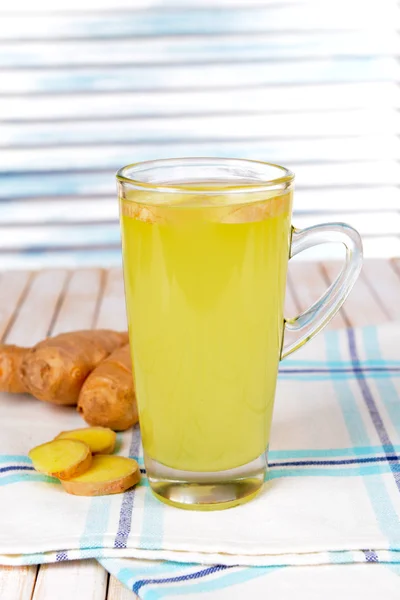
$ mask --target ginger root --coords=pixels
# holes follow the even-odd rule
[[[77,409],[89,425],[108,427],[117,431],[125,430],[138,422],[138,415],[134,385],[129,344],[116,350],[107,358],[100,363],[90,374],[85,381],[80,392]]]
[[[70,494],[81,496],[94,496],[114,494],[123,492],[139,482],[140,478],[140,470],[136,461],[132,459],[119,456],[102,455],[98,455],[93,457],[92,463],[88,470],[82,474],[69,479],[61,481],[64,490]]]
[[[6,345],[0,346],[0,391],[26,391],[41,400],[63,405],[76,405],[80,391],[84,381],[90,372],[103,360],[116,349],[128,343],[128,334],[107,330],[89,330],[65,333],[46,339],[29,349],[25,349]]]
[[[85,443],[89,447],[92,454],[109,454],[113,452],[115,447],[116,437],[115,432],[108,428],[100,427],[91,427],[87,428],[83,428],[69,431],[64,431],[57,435],[55,439],[63,439],[78,440]]]
[[[110,428],[116,431],[124,431],[138,422],[138,415],[128,338],[128,334],[105,330],[67,332],[45,340],[30,349],[11,345],[0,345],[0,391],[20,393],[27,392],[41,400],[62,405],[78,405],[78,410],[89,425]],[[112,445],[110,440],[105,446],[103,453],[111,452]],[[91,445],[85,431],[83,441]],[[75,439],[81,439],[77,433]]]
[[[21,364],[30,348],[26,348],[13,345],[8,345],[0,344],[0,390],[12,393],[25,393],[27,390],[21,378]]]
[[[67,479],[84,473],[90,466],[92,462],[92,455],[88,446],[82,442],[77,440],[59,439],[38,446],[34,448],[28,453],[33,463],[35,470],[60,479]]]

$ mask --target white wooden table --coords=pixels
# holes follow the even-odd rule
[[[35,272],[0,272],[0,338],[7,342],[25,345],[30,345],[45,337],[63,331],[83,328],[100,327],[122,329],[126,328],[122,277],[120,269],[103,270],[97,269],[70,271],[60,269]],[[0,600],[133,600],[137,597],[112,577],[94,560],[49,565],[22,567],[0,567]],[[359,280],[341,312],[328,326],[339,328],[350,324],[354,327],[400,319],[400,258],[389,261],[367,261]],[[336,263],[325,263],[293,262],[290,266],[288,290],[286,302],[286,314],[291,316],[304,309],[319,296],[335,275],[339,267]]]

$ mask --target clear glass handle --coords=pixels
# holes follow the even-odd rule
[[[351,290],[361,270],[362,264],[362,243],[359,233],[347,224],[341,223],[328,223],[314,226],[301,230],[292,227],[292,236],[290,258],[304,250],[323,243],[342,243],[346,249],[346,256],[344,265],[339,275],[319,300],[304,312],[296,317],[285,320],[285,329],[292,331],[304,331],[295,342],[283,347],[281,354],[281,360],[297,350],[324,328],[340,308]]]

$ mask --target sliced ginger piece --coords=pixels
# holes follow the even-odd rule
[[[235,224],[264,221],[264,219],[276,217],[285,213],[289,217],[291,202],[291,193],[278,195],[265,199],[261,199],[256,202],[248,202],[237,206],[229,205],[226,213],[221,220],[221,222]]]
[[[104,427],[90,427],[86,428],[82,428],[68,431],[64,431],[57,435],[55,439],[73,439],[82,441],[88,446],[93,454],[110,454],[114,451],[116,440],[116,433],[111,429]]]
[[[90,467],[92,460],[92,455],[89,447],[83,441],[64,439],[58,439],[38,446],[29,451],[29,455],[36,471],[61,479],[67,479],[82,474]]]
[[[121,213],[126,216],[148,223],[154,224],[155,223],[163,223],[163,219],[157,206],[150,207],[139,203],[128,201],[121,200]]]
[[[124,457],[111,455],[95,455],[90,468],[84,473],[68,480],[63,480],[62,485],[65,491],[71,494],[81,496],[96,496],[122,493],[140,481],[140,470],[136,461],[132,459]]]

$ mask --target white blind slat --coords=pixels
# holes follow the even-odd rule
[[[346,5],[344,19],[343,9],[338,11],[338,4],[330,2],[306,3],[300,5],[294,4],[289,9],[285,3],[249,9],[244,6],[233,10],[205,9],[197,9],[185,10],[181,8],[158,12],[156,8],[146,11],[115,12],[105,15],[95,13],[76,16],[51,14],[43,15],[32,13],[28,17],[21,13],[14,16],[3,16],[0,39],[49,39],[110,38],[126,36],[162,36],[198,34],[212,34],[251,32],[334,30],[359,30],[366,29],[375,33],[381,29],[394,31],[399,14],[398,6],[392,0],[385,0],[385,10],[379,2],[350,2]]]
[[[274,114],[252,115],[192,117],[125,120],[120,121],[104,120],[100,122],[42,123],[4,124],[1,129],[0,147],[12,147],[13,145],[21,147],[78,144],[102,144],[165,142],[211,140],[217,142],[231,140],[244,140],[249,144],[253,141],[265,139],[284,139],[326,137],[342,137],[358,135],[386,135],[400,133],[400,116],[398,111],[391,109],[383,110],[367,110],[314,112],[306,115],[286,114]]]
[[[389,160],[397,160],[400,154],[400,141],[397,135],[384,135],[333,137],[323,137],[308,139],[283,139],[243,141],[199,141],[159,144],[107,144],[71,146],[19,148],[0,149],[0,173],[21,173],[59,171],[57,172],[96,170],[116,170],[122,165],[133,161],[184,156],[210,156],[243,158],[290,164],[342,163],[346,161],[357,162],[367,162]]]
[[[78,16],[82,13],[104,13],[124,11],[124,13],[143,10],[172,11],[180,10],[227,9],[231,10],[237,8],[250,10],[254,8],[276,7],[279,3],[281,9],[296,6],[314,6],[319,4],[321,0],[281,0],[277,3],[277,0],[133,0],[96,0],[60,0],[49,6],[48,0],[36,0],[34,4],[29,3],[25,0],[15,0],[11,3],[7,3],[0,6],[0,15],[16,15],[20,13],[38,15],[50,13],[54,15],[60,14],[65,15],[72,14]],[[334,5],[338,10],[349,9],[349,0],[324,0],[324,5]],[[365,0],[352,0],[353,10],[365,7]],[[386,6],[391,10],[396,9],[396,0],[386,0]],[[380,4],[380,0],[369,0],[368,2],[374,9],[374,4]]]
[[[111,195],[115,193],[115,171],[109,171],[103,172],[82,174],[73,172],[61,174],[57,173],[41,174],[11,174],[5,178],[0,190],[0,199],[24,197],[46,196],[81,194],[92,194]],[[293,164],[289,165],[296,174],[296,183],[297,189],[312,188],[325,188],[334,187],[340,189],[347,185],[352,187],[374,185],[374,186],[385,185],[389,186],[398,184],[399,178],[399,167],[397,161],[378,161],[370,163],[355,163],[300,165]]]
[[[17,44],[3,41],[0,48],[0,66],[9,68],[48,67],[56,68],[78,66],[117,66],[139,64],[153,65],[158,64],[190,63],[240,61],[266,62],[283,60],[294,61],[315,59],[360,57],[365,58],[398,55],[400,51],[399,39],[396,31],[389,31],[373,37],[367,31],[329,32],[307,34],[289,33],[228,36],[224,35],[215,37],[210,41],[208,37],[191,36],[157,39],[135,38],[108,42],[94,40],[56,41],[21,41]]]
[[[248,86],[262,86],[273,85],[330,83],[343,82],[387,82],[400,78],[400,68],[396,59],[391,57],[374,57],[369,59],[355,58],[346,60],[344,64],[340,59],[309,61],[305,61],[299,69],[299,63],[265,63],[261,66],[253,63],[241,63],[221,65],[212,64],[207,66],[189,65],[155,66],[149,67],[143,66],[104,68],[70,69],[56,70],[36,69],[10,71],[6,69],[0,70],[3,94],[20,94],[69,93],[73,92],[94,93],[116,91],[147,91],[170,90],[242,88]]]
[[[266,88],[229,90],[229,104],[226,95],[218,91],[208,90],[179,92],[165,91],[142,93],[102,93],[95,96],[95,102],[93,95],[59,94],[36,96],[26,96],[0,97],[0,113],[3,121],[14,120],[22,122],[33,120],[51,120],[64,119],[71,121],[136,117],[201,115],[224,114],[232,110],[242,113],[277,111],[286,112],[345,110],[365,108],[375,108],[381,110],[400,107],[400,91],[395,81],[389,82],[368,83],[324,84],[305,86],[270,86]]]

